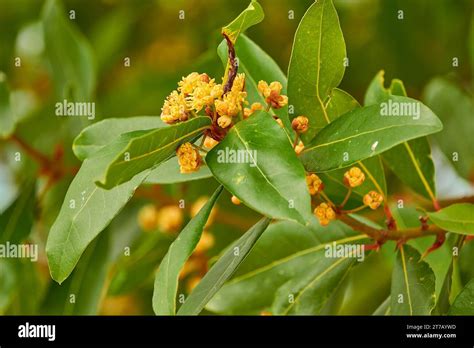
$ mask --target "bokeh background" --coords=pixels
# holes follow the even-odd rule
[[[22,261],[0,262],[0,313],[17,314],[150,314],[153,273],[175,235],[166,231],[142,232],[137,222],[138,212],[143,205],[151,203],[159,207],[175,204],[182,197],[191,205],[205,195],[210,195],[217,184],[214,180],[144,189],[114,221],[110,227],[88,252],[71,278],[61,287],[50,281],[44,250],[47,233],[57,214],[72,176],[66,175],[46,190],[47,177],[38,174],[38,164],[27,155],[20,163],[12,159],[19,146],[12,140],[0,140],[0,226],[12,221],[11,215],[4,214],[23,197],[27,197],[20,219],[32,229],[24,237],[39,244],[42,253],[37,264]],[[386,80],[398,78],[404,81],[409,96],[424,100],[445,123],[446,132],[432,139],[438,170],[437,179],[440,196],[448,198],[472,194],[474,153],[473,62],[474,57],[473,0],[335,0],[347,46],[349,62],[341,87],[353,95],[361,102],[368,84],[380,69],[386,70]],[[248,5],[248,0],[64,0],[64,11],[75,10],[74,25],[90,43],[96,60],[97,85],[93,95],[96,103],[96,119],[142,115],[159,115],[163,101],[182,76],[194,71],[205,72],[219,80],[224,72],[215,50],[221,40],[220,28],[229,22]],[[79,166],[71,151],[72,141],[79,131],[92,122],[84,119],[59,119],[54,115],[55,93],[40,20],[43,0],[0,0],[0,71],[6,73],[20,120],[15,133],[38,152],[61,159],[65,166]],[[294,33],[302,16],[313,0],[260,0],[266,19],[246,33],[274,58],[283,71],[287,70]],[[233,207],[227,196],[220,201],[215,220],[210,229],[215,242],[200,262],[208,262],[257,220],[258,216],[244,207]],[[369,295],[351,301],[340,313],[365,314],[372,310]],[[381,277],[375,297],[386,298],[390,280]],[[392,194],[406,194],[394,177],[390,177]],[[139,251],[128,257],[122,256],[125,245]],[[375,272],[386,270],[374,260],[370,262]],[[130,57],[131,67],[124,67],[124,57]],[[190,275],[189,282],[202,271],[202,267]],[[15,57],[21,57],[21,67],[15,67]],[[454,151],[460,155],[460,161],[452,161]],[[76,294],[76,302],[71,303],[70,294]],[[182,223],[189,217],[189,210]]]

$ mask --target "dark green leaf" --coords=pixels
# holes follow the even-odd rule
[[[474,279],[472,279],[459,294],[456,298],[449,311],[448,315],[474,315]]]
[[[211,123],[210,117],[197,117],[188,121],[175,124],[167,127],[163,127],[149,131],[140,131],[129,133],[129,142],[110,162],[103,172],[96,183],[100,186],[109,189],[126,182],[130,180],[136,175],[148,169],[155,167],[170,158],[181,144],[196,139]]]
[[[436,225],[444,230],[456,233],[474,235],[474,204],[464,203],[458,203],[442,209],[436,212],[432,212],[428,213],[430,220]]]
[[[349,166],[358,161],[374,156],[406,141],[442,130],[442,124],[431,110],[417,101],[406,97],[392,96],[383,104],[369,106],[355,109],[343,115],[327,126],[321,131],[312,143],[305,148],[300,157],[307,171],[322,172]],[[419,117],[405,116],[382,116],[382,111],[391,109],[390,105],[398,105],[398,107],[405,105],[412,105],[414,109],[418,104],[420,108]]]
[[[82,34],[71,24],[71,20],[67,18],[64,10],[58,0],[48,0],[45,4],[43,9],[42,16],[46,49],[53,75],[55,91],[58,98],[71,98],[77,101],[90,101],[95,88],[96,81],[95,72],[95,63],[91,47]]]
[[[429,315],[434,307],[435,303],[435,276],[429,265],[425,262],[420,260],[421,256],[416,249],[408,245],[404,245],[400,247],[392,275],[391,304],[391,315]]]
[[[290,107],[294,107],[293,111],[289,116],[293,118],[303,114],[309,118],[309,129],[302,137],[306,144],[311,141],[318,132],[331,121],[325,109],[325,104],[333,88],[337,87],[341,81],[345,72],[344,59],[346,55],[346,49],[342,31],[340,27],[337,13],[331,0],[321,0],[314,3],[308,10],[303,17],[296,32],[288,72],[288,94]]]
[[[11,104],[10,95],[10,91],[7,82],[6,75],[0,71],[0,138],[4,138],[10,135],[14,130],[16,125],[17,119],[13,108]]]
[[[264,217],[232,245],[224,254],[213,266],[192,292],[178,311],[178,315],[198,315],[201,311],[223,285],[235,272],[246,257],[269,224],[270,220]]]
[[[280,219],[288,219],[304,223],[311,218],[310,207],[310,198],[305,179],[304,169],[298,160],[285,132],[267,112],[256,112],[251,117],[236,124],[229,132],[224,139],[207,154],[206,161],[215,178],[220,182],[234,195],[251,208],[269,217]]]
[[[168,251],[160,265],[156,274],[153,298],[153,308],[156,315],[174,315],[176,312],[176,298],[178,287],[178,281],[179,275],[185,263],[193,252],[201,237],[205,224],[206,224],[212,209],[222,190],[220,185],[213,195],[198,213],[186,226],[180,233],[176,240],[172,243]]]
[[[367,238],[362,235],[356,234],[345,225],[339,222],[332,223],[327,227],[322,227],[316,222],[306,227],[293,222],[283,221],[270,225],[269,227],[259,240],[252,251],[244,261],[234,277],[226,284],[222,288],[210,302],[206,309],[219,314],[258,314],[264,310],[268,310],[274,300],[274,296],[277,289],[292,278],[305,274],[318,265],[324,259],[326,244],[334,242],[338,244],[353,243]]]

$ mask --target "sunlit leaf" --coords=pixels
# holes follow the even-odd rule
[[[453,204],[436,212],[429,212],[428,214],[429,218],[434,224],[443,229],[451,232],[463,234],[474,235],[474,204],[464,203],[459,203],[457,204]]]

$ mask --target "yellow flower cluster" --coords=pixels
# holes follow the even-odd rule
[[[378,208],[381,204],[383,201],[383,196],[379,193],[375,191],[370,191],[370,192],[366,194],[363,198],[363,204],[367,206],[374,210]]]
[[[264,81],[259,81],[258,86],[259,91],[264,97],[268,105],[269,105],[274,109],[278,109],[284,107],[288,102],[288,97],[284,95],[281,95],[282,87],[281,83],[277,81],[271,82],[269,86],[268,83]]]
[[[311,174],[306,176],[306,181],[310,194],[311,195],[315,195],[323,190],[324,186],[323,183],[319,177],[315,174]]]
[[[363,183],[365,179],[365,175],[361,169],[357,167],[353,167],[344,173],[344,183],[348,186],[352,188],[359,186]]]
[[[221,128],[225,128],[229,127],[232,121],[232,117],[236,116],[242,109],[242,105],[245,101],[247,94],[245,91],[245,74],[238,74],[235,79],[232,86],[231,90],[225,94],[222,100],[215,100],[215,106],[216,110],[219,115],[218,124]]]
[[[202,162],[201,156],[198,150],[190,143],[184,143],[178,148],[177,153],[178,160],[180,167],[180,173],[189,173],[194,172],[198,170]]]
[[[334,210],[326,203],[321,203],[320,205],[315,208],[314,213],[317,218],[322,226],[327,226],[330,222],[336,218],[336,214]]]

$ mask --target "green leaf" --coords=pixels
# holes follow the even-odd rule
[[[239,64],[239,72],[245,73],[246,77],[246,82],[247,100],[251,103],[258,102],[265,106],[266,100],[258,91],[258,82],[262,80],[267,82],[278,81],[283,85],[281,94],[286,95],[287,91],[287,80],[285,75],[275,61],[255,43],[245,35],[240,35],[235,45],[235,49]],[[288,116],[288,105],[282,108],[272,111],[281,119],[287,130],[292,130]],[[218,54],[224,65],[227,61],[227,45],[224,39],[218,47]]]
[[[23,184],[21,193],[17,199],[12,203],[10,207],[3,212],[0,216],[0,245],[9,242],[13,244],[22,242],[30,233],[33,225],[36,205],[36,185],[34,180],[31,180]]]
[[[290,280],[278,289],[272,308],[272,314],[279,315],[286,315],[290,314],[303,315],[316,315],[320,314],[331,295],[338,287],[347,275],[349,271],[356,262],[356,258],[330,258],[324,257],[316,264],[312,266],[309,270]]]
[[[390,296],[374,311],[373,315],[376,316],[384,316],[389,315],[390,311],[390,303],[391,301]]]
[[[448,315],[474,315],[474,279],[472,279],[457,296],[449,311]]]
[[[407,185],[415,191],[431,201],[436,201],[435,170],[431,155],[431,149],[427,137],[407,141],[387,151],[382,155],[389,168]],[[383,70],[378,73],[369,86],[365,98],[365,105],[377,104],[387,100],[392,95],[406,96],[406,92],[402,81],[398,80],[392,80],[390,88],[386,89],[384,86],[384,72]]]
[[[208,219],[212,209],[222,190],[222,186],[219,187],[194,218],[190,221],[171,245],[168,252],[161,263],[156,274],[153,297],[153,308],[156,315],[174,315],[176,312],[176,298],[178,287],[178,281],[179,275],[184,265],[194,250],[200,239],[205,225]]]
[[[129,134],[121,136],[118,140],[104,147],[83,162],[82,166],[70,185],[58,216],[49,233],[46,248],[51,275],[54,280],[61,283],[67,278],[74,268],[85,249],[91,242],[110,222],[132,196],[135,190],[147,176],[148,172],[144,172],[136,176],[130,181],[111,190],[104,190],[94,184],[94,179],[103,172],[107,166],[130,141]]]
[[[239,267],[242,262],[250,252],[257,241],[268,226],[270,221],[268,218],[263,218],[234,243],[231,246],[213,266],[192,292],[178,311],[178,315],[198,315],[201,311],[223,285],[234,273]]]
[[[167,126],[161,119],[159,116],[136,116],[138,117],[118,118],[109,118],[95,123],[83,129],[79,135],[74,140],[72,148],[74,153],[78,159],[83,160],[89,157],[102,147],[110,143],[122,134],[134,131],[143,130],[149,130]]]
[[[60,285],[54,282],[51,283],[46,294],[42,307],[42,315],[97,315],[105,284],[108,270],[110,265],[111,241],[111,234],[108,229],[89,245],[83,256],[69,278]],[[74,301],[71,301],[71,296],[74,296]]]
[[[46,51],[53,74],[55,91],[58,98],[71,98],[76,101],[90,101],[95,88],[96,81],[95,70],[95,64],[92,50],[89,44],[83,35],[71,24],[71,20],[66,17],[65,12],[58,0],[49,0],[45,3],[42,14],[42,18],[44,31],[44,38],[46,45]]]
[[[5,138],[12,134],[15,129],[17,118],[14,111],[13,107],[11,104],[9,87],[8,87],[6,75],[0,71],[0,138]]]
[[[187,121],[149,131],[141,131],[130,134],[128,144],[110,162],[96,183],[100,186],[109,189],[128,181],[138,174],[148,169],[155,167],[171,157],[182,143],[193,140],[199,136],[211,123],[210,117],[197,117]]]
[[[230,23],[226,26],[222,28],[222,33],[227,35],[233,43],[235,43],[240,34],[247,30],[249,28],[261,22],[264,18],[264,14],[263,10],[261,6],[257,0],[252,0],[248,7],[243,11]]]
[[[120,118],[109,118],[96,123],[84,129],[75,139],[73,143],[73,151],[78,159],[83,160],[90,156],[122,134],[134,131],[154,129],[168,126],[157,116],[136,116],[138,117]],[[165,184],[185,182],[212,177],[212,175],[208,168],[204,166],[197,172],[181,174],[177,157],[173,157],[163,163],[151,171],[145,182],[148,184]]]
[[[269,226],[231,280],[225,284],[208,305],[206,309],[216,313],[229,315],[236,314],[258,314],[264,310],[268,310],[273,303],[276,290],[291,279],[307,273],[318,265],[324,258],[326,244],[334,242],[338,244],[352,243],[366,239],[364,235],[356,234],[348,227],[342,223],[335,221],[327,227],[321,227],[316,221],[307,227],[290,221],[280,221]]]
[[[344,59],[346,55],[346,49],[342,31],[340,27],[337,13],[331,0],[321,0],[316,2],[307,10],[300,23],[296,32],[288,72],[288,89],[289,105],[294,107],[294,112],[290,114],[291,119],[303,114],[309,118],[309,130],[301,136],[305,143],[309,143],[319,131],[329,123],[330,119],[325,110],[326,101],[330,95],[333,88],[337,87],[341,81],[345,72]]]
[[[300,157],[307,171],[322,172],[349,166],[358,161],[374,156],[392,148],[408,140],[427,135],[442,130],[442,124],[433,112],[416,100],[406,97],[392,96],[388,99],[392,104],[386,103],[378,105],[373,105],[355,109],[343,115],[327,126],[320,132],[315,140],[305,148]],[[415,109],[418,104],[420,108],[419,117],[397,116],[382,116],[381,112],[390,109],[390,105],[412,105]]]
[[[427,213],[430,220],[436,225],[442,229],[452,232],[457,233],[463,234],[474,235],[474,204],[464,203],[458,203],[447,207],[440,210],[436,212],[431,212]]]
[[[0,314],[3,315],[8,308],[14,296],[15,291],[16,287],[16,276],[14,267],[12,261],[7,259],[0,259]]]
[[[445,130],[441,133],[434,136],[436,142],[451,161],[450,161],[461,175],[465,178],[470,178],[474,170],[474,141],[465,141],[471,139],[473,131],[472,122],[472,116],[474,113],[474,99],[472,94],[462,89],[452,82],[444,78],[436,78],[429,82],[424,91],[423,95],[423,99],[428,106],[437,114],[445,126]]]
[[[285,132],[267,112],[256,112],[251,117],[236,124],[229,132],[224,139],[207,154],[206,161],[215,178],[230,192],[251,208],[269,217],[280,219],[287,219],[304,223],[311,219],[310,204],[310,198],[305,179],[305,173],[301,164],[298,160]]]
[[[420,260],[421,256],[417,250],[407,244],[400,247],[392,275],[391,304],[391,315],[429,315],[434,307],[435,303],[435,276],[429,265],[425,262]]]
[[[364,195],[369,191],[374,190],[381,193],[386,197],[386,181],[383,167],[379,156],[375,156],[359,162],[357,164],[364,172],[367,178],[363,184],[353,189],[353,193],[346,206],[347,209],[355,208],[360,206]],[[360,106],[358,102],[350,94],[335,87],[332,92],[326,107],[327,114],[331,122],[335,120],[342,115]],[[319,174],[325,186],[325,193],[332,199],[338,202],[342,202],[346,195],[347,191],[347,187],[343,182],[343,176],[346,169],[341,169],[333,171]]]

